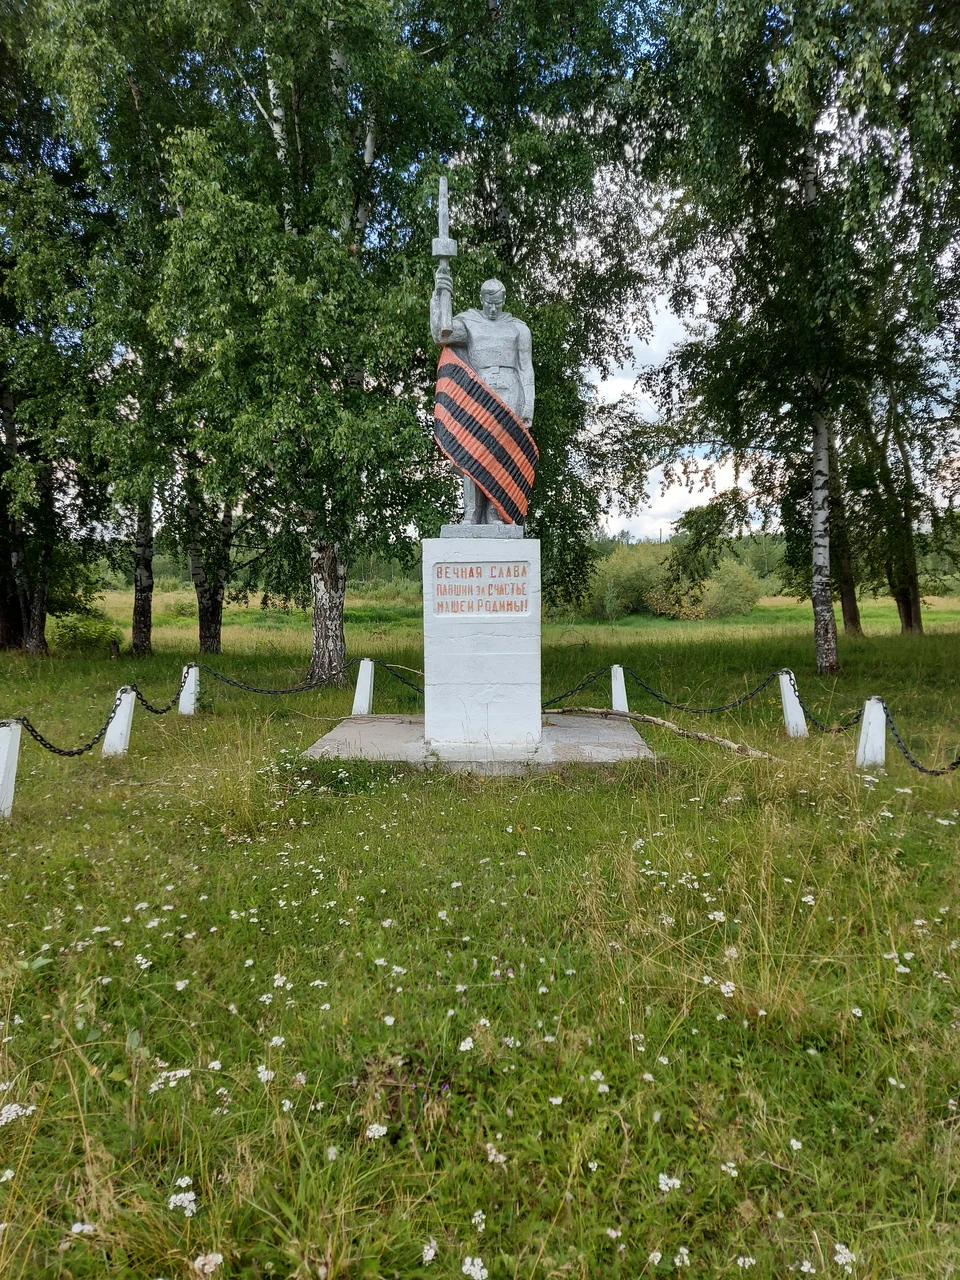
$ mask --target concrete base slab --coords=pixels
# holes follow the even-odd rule
[[[535,750],[509,757],[501,746],[494,752],[480,756],[481,747],[472,756],[460,748],[452,755],[428,748],[424,735],[424,718],[395,715],[352,716],[344,720],[303,753],[306,758],[359,759],[408,763],[420,768],[442,767],[457,772],[510,776],[528,771],[538,771],[568,763],[589,765],[608,764],[640,759],[654,760],[654,756],[648,745],[628,721],[576,715],[551,718],[549,714],[544,717],[541,741]]]

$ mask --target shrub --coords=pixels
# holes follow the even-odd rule
[[[647,593],[646,601],[651,611],[657,615],[680,620],[700,620],[705,616],[702,600],[703,591],[702,587],[685,583],[672,582],[665,575]]]
[[[122,641],[122,631],[100,610],[95,610],[87,614],[66,614],[55,619],[52,641],[55,648],[62,652],[109,652],[113,643],[119,645]]]
[[[163,606],[163,614],[170,615],[180,618],[194,618],[198,616],[198,605],[195,597],[184,594],[170,601],[166,601]]]
[[[193,588],[191,583],[172,576],[165,575],[160,577],[154,574],[154,592],[159,593],[192,592]]]
[[[729,558],[722,560],[706,584],[702,599],[703,617],[714,618],[749,615],[762,594],[762,585],[758,576],[747,566]]]
[[[649,612],[647,596],[659,580],[669,548],[653,543],[637,543],[617,546],[609,556],[599,561],[584,603],[584,613],[588,616],[613,620],[621,616]]]

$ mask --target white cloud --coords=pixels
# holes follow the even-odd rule
[[[611,534],[627,528],[633,538],[665,540],[671,535],[673,523],[688,509],[706,504],[713,495],[714,489],[702,489],[696,483],[692,493],[681,485],[674,485],[662,494],[663,468],[656,468],[650,475],[647,486],[650,499],[636,514],[627,516],[614,512],[604,521]],[[734,486],[738,481],[733,463],[715,467],[716,491],[721,492]],[[749,473],[740,472],[739,485],[749,487],[750,481]]]
[[[637,514],[626,516],[615,512],[604,521],[610,533],[627,529],[634,538],[666,539],[672,534],[672,525],[684,512],[709,500],[713,490],[701,490],[696,486],[692,494],[681,485],[674,485],[662,494],[663,470],[658,468],[650,474],[647,487],[650,498]],[[601,403],[612,403],[633,390],[637,373],[642,366],[662,363],[674,346],[687,336],[681,319],[671,311],[666,298],[660,295],[652,307],[653,328],[647,339],[634,338],[631,344],[633,356],[631,363],[608,378],[598,383],[597,394]],[[734,485],[735,477],[732,464],[716,469],[717,486],[720,491]],[[656,410],[651,402],[642,398],[641,403],[652,419]],[[749,482],[749,476],[741,476],[741,482]]]

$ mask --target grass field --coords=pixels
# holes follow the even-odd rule
[[[203,681],[200,716],[151,718],[138,706],[128,757],[60,759],[24,739],[13,822],[0,829],[3,1030],[0,1039],[0,1277],[458,1278],[852,1275],[880,1280],[952,1276],[960,1263],[957,1174],[960,1157],[960,777],[923,778],[888,747],[888,771],[860,777],[853,767],[853,734],[785,740],[775,684],[751,703],[708,721],[667,714],[770,752],[758,762],[650,729],[658,763],[490,781],[369,766],[301,765],[297,754],[350,709],[350,689],[272,699]],[[726,702],[785,664],[820,717],[838,720],[874,692],[885,695],[912,750],[937,765],[960,752],[960,601],[935,601],[924,638],[900,638],[891,607],[866,604],[867,639],[842,645],[843,676],[826,682],[813,676],[809,610],[781,599],[726,623],[549,624],[544,631],[544,694],[548,698],[618,660],[679,701]],[[0,654],[0,714],[28,714],[53,741],[72,747],[100,725],[117,686],[134,677],[153,701],[166,701],[193,651],[195,625],[172,597],[159,600],[155,657],[142,661],[65,657],[37,663]],[[289,684],[303,673],[310,631],[300,616],[228,610],[218,670],[264,684]],[[349,601],[349,651],[420,668],[418,607],[359,598]],[[378,672],[376,711],[418,710],[416,695]],[[660,707],[634,688],[631,705],[657,715]],[[610,688],[598,683],[580,696],[603,706]],[[130,596],[114,595],[107,607],[128,620]]]

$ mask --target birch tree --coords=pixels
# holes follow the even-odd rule
[[[22,645],[31,656],[47,653],[46,624],[49,609],[83,607],[93,579],[84,570],[103,550],[98,526],[106,510],[106,485],[94,457],[93,442],[103,406],[100,352],[91,337],[94,263],[100,242],[108,235],[108,219],[95,196],[98,176],[60,129],[43,88],[32,79],[27,62],[21,11],[14,8],[0,14],[0,117],[3,123],[0,273],[0,623],[0,645]]]
[[[930,266],[942,252],[956,212],[950,125],[956,114],[956,60],[946,51],[941,16],[880,1],[841,9],[827,4],[764,6],[752,0],[735,0],[719,9],[696,0],[668,0],[657,8],[652,134],[641,147],[643,166],[669,190],[660,231],[662,258],[676,309],[707,321],[686,354],[678,353],[675,385],[694,397],[693,409],[720,449],[759,453],[804,469],[810,516],[810,577],[818,671],[831,673],[838,665],[830,564],[831,463],[841,411],[862,401],[881,373],[875,301],[879,282],[906,224],[914,257]],[[915,272],[919,297],[928,287]]]

